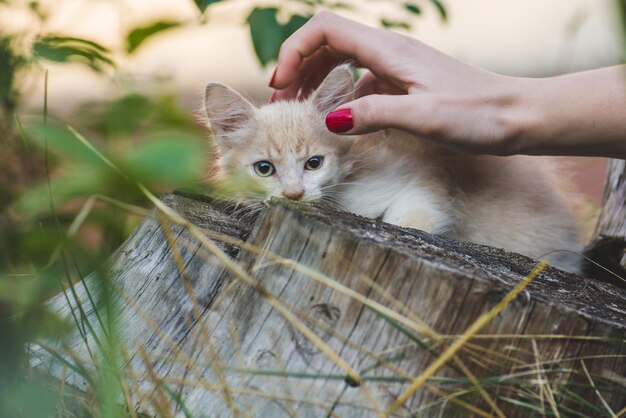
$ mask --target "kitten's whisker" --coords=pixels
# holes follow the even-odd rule
[[[349,211],[348,210],[342,200],[333,196],[328,196],[330,195],[326,196],[323,196],[319,201],[323,203],[323,204],[335,209],[340,209],[345,211]]]
[[[334,190],[329,190],[324,193],[325,196],[348,197],[353,196],[353,194],[346,190],[336,189]]]
[[[359,184],[364,182],[359,182],[353,181],[351,182],[341,182],[329,184],[325,186],[322,187],[321,190],[328,188],[341,186],[348,185]]]
[[[343,186],[354,185],[363,185],[368,183],[366,182],[361,181],[361,182],[354,181],[352,182],[344,182],[336,183],[324,186],[320,188],[320,191],[324,191],[335,188]]]

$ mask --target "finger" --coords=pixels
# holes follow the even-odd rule
[[[427,102],[416,95],[368,95],[347,103],[327,115],[326,124],[329,130],[336,133],[350,135],[369,133],[388,128],[394,128],[410,132],[419,135],[428,135],[431,131],[430,121],[432,120],[429,116],[430,110]]]
[[[392,83],[377,77],[371,72],[367,71],[360,77],[355,86],[356,98],[374,94],[400,95],[408,93],[406,90],[399,87]]]
[[[306,75],[298,97],[303,99],[307,98],[312,92],[316,90],[332,70],[333,69],[344,62],[344,59],[329,55],[325,53],[323,59],[318,60],[318,62],[307,62],[306,67],[311,69],[310,73]],[[323,49],[324,52],[327,49]]]
[[[295,99],[300,91],[299,97],[305,97],[321,83],[332,69],[339,63],[336,57],[329,54],[327,48],[323,47],[303,60],[303,69],[298,73],[294,79],[285,89],[276,92],[276,97],[282,100],[287,99]]]
[[[270,100],[270,104],[276,101],[287,100],[291,100],[296,98],[302,84],[302,78],[299,74],[294,81],[294,82],[289,85],[285,89],[279,90],[274,91]]]
[[[270,102],[278,100],[287,100],[296,98],[296,94],[299,99],[306,99],[321,83],[332,69],[344,61],[327,54],[320,54],[321,50],[305,60],[311,62],[311,67],[315,66],[315,71],[309,74],[299,74],[297,78],[284,90],[280,91],[275,91]],[[392,83],[388,82],[377,77],[368,70],[360,78],[355,86],[356,97],[360,97],[372,94],[380,94],[397,95],[406,94],[407,91],[398,87]]]
[[[285,88],[296,79],[298,72],[311,70],[304,60],[326,45],[336,56],[345,60],[354,59],[378,75],[383,75],[387,72],[384,67],[392,57],[392,50],[402,46],[404,37],[391,32],[373,28],[338,16],[332,13],[324,11],[317,14],[306,24],[288,38],[280,48],[277,70],[273,85],[277,88]]]

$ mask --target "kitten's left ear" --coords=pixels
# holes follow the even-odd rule
[[[354,77],[352,72],[352,68],[349,64],[344,64],[333,69],[315,92],[312,97],[313,102],[320,112],[325,115],[342,104],[354,100]]]
[[[254,106],[239,94],[230,88],[220,83],[211,83],[206,86],[204,103],[205,107],[205,111],[212,128],[217,137],[218,143],[224,135],[237,130],[245,126],[254,117]]]

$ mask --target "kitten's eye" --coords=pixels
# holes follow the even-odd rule
[[[305,164],[305,169],[310,170],[315,170],[319,169],[322,165],[324,158],[323,156],[314,156],[309,159]]]
[[[272,175],[275,171],[274,167],[270,162],[266,161],[259,161],[253,164],[253,166],[256,174],[262,177],[268,177]]]

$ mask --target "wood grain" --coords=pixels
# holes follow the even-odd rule
[[[603,207],[597,223],[593,238],[586,251],[587,256],[600,265],[615,273],[611,274],[605,270],[589,264],[586,274],[621,286],[626,287],[626,160],[611,159],[608,165],[603,200]],[[622,276],[620,280],[617,276]]]

